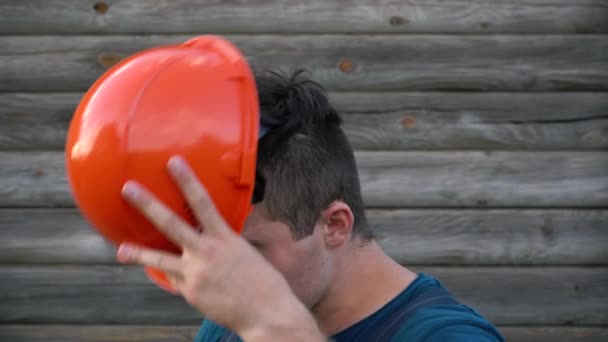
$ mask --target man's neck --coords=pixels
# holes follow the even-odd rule
[[[331,286],[321,300],[312,310],[319,324],[326,334],[333,335],[349,327],[372,314],[389,302],[413,282],[417,275],[403,267],[386,255],[373,240],[362,247],[354,247],[344,253],[336,263],[336,269]]]

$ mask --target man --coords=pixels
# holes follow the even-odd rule
[[[260,99],[262,136],[259,140],[254,208],[247,220],[242,235],[283,277],[292,293],[313,315],[318,328],[297,307],[270,273],[236,279],[255,289],[234,298],[224,298],[222,305],[193,305],[207,315],[195,340],[199,342],[238,341],[240,336],[247,341],[262,336],[272,340],[318,340],[317,329],[335,341],[504,341],[493,325],[470,308],[461,304],[435,279],[429,275],[413,273],[387,256],[375,241],[373,231],[366,218],[353,151],[340,126],[341,119],[329,103],[324,90],[299,72],[290,77],[269,72],[257,75],[257,85]],[[268,335],[269,325],[264,323],[264,316],[277,320],[277,330],[300,324],[301,331],[296,328],[286,335]],[[235,317],[256,317],[250,311],[260,312],[260,328],[252,328],[256,323],[237,323],[220,307],[232,309]],[[196,278],[177,266],[176,284],[180,278]],[[271,300],[275,293],[284,301]],[[208,273],[202,272],[197,277],[209,277]],[[134,257],[130,261],[146,262]],[[147,260],[163,260],[158,256]],[[218,296],[226,289],[217,289]],[[252,334],[257,329],[265,333]],[[223,272],[210,269],[206,272]],[[292,322],[299,316],[300,322]]]

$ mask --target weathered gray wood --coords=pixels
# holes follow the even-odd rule
[[[551,267],[499,268],[451,268],[417,267],[416,271],[421,271],[435,276],[450,289],[462,302],[467,303],[498,324],[516,325],[520,324],[531,325],[606,325],[608,316],[608,269],[603,267],[568,268],[564,267],[555,268]]]
[[[470,207],[605,207],[608,203],[608,154],[600,152],[487,152],[361,152],[357,154],[364,199],[368,205],[375,207],[445,207],[449,206]]]
[[[0,323],[59,323],[76,324],[80,323],[103,324],[191,324],[199,322],[201,316],[180,297],[166,293],[151,283],[141,268],[116,266],[108,267],[20,267],[2,266],[0,272],[4,277],[3,283],[0,287],[0,300],[3,304],[0,308]]]
[[[0,330],[0,339],[5,342],[46,342],[50,340],[55,340],[65,342],[96,342],[119,341],[155,342],[192,342],[200,326],[196,325],[177,326],[157,325],[130,325],[126,326],[114,325],[77,326],[72,325],[1,325]],[[553,342],[557,341],[580,342],[605,342],[608,338],[608,329],[604,327],[508,327],[497,327],[507,341],[520,342]]]
[[[140,267],[27,267],[1,266],[0,300],[4,303],[0,308],[0,322],[16,324],[29,323],[79,324],[196,324],[200,322],[201,316],[188,306],[181,298],[167,294],[148,281]],[[608,323],[608,268],[533,267],[519,268],[447,268],[430,267],[414,269],[437,277],[462,301],[473,306],[495,323],[501,325],[604,325]]]
[[[350,140],[356,149],[408,149],[440,149],[444,150],[461,149],[527,149],[534,150],[547,149],[551,150],[566,149],[606,149],[608,145],[608,95],[601,93],[575,93],[368,93],[336,93],[329,96],[344,117],[344,127]]]
[[[608,149],[608,95],[594,92],[548,93],[407,93],[330,93],[330,99],[343,116],[345,131],[354,148],[359,150],[426,149],[514,149],[539,150]],[[0,93],[0,150],[63,150],[69,123],[75,109],[83,94],[79,93]]]
[[[63,152],[29,152],[25,153],[13,152],[0,153],[0,206],[31,206],[36,207],[73,206],[73,201],[66,177]]]
[[[114,246],[95,231],[92,225],[84,219],[77,209],[1,209],[0,214],[0,240],[4,246],[0,250],[0,263],[7,264],[116,264],[115,254],[116,250]]]
[[[360,174],[364,199],[369,207],[575,207],[607,207],[608,201],[608,154],[601,152],[562,152],[558,151],[532,152],[381,152],[361,151],[356,153]],[[73,204],[65,173],[63,152],[0,152],[0,207],[24,207],[72,206]]]
[[[439,264],[444,265],[569,265],[608,265],[608,211],[595,210],[438,210],[368,210],[370,223],[377,233],[379,243],[391,257],[406,265],[416,264],[425,265]]]
[[[557,341],[580,342],[604,342],[608,340],[608,329],[605,327],[499,327],[499,329],[507,341],[520,342],[553,342]]]
[[[608,39],[603,35],[531,35],[465,36],[443,35],[303,35],[289,36],[267,35],[233,35],[227,37],[241,49],[253,67],[285,70],[300,67],[308,68],[320,83],[331,90],[379,91],[396,90],[579,90],[608,90]],[[155,35],[151,36],[0,36],[0,91],[81,91],[86,89],[113,63],[120,58],[153,46],[180,43],[194,36]]]
[[[391,257],[407,265],[608,265],[608,210],[417,210],[368,210],[368,221],[377,234],[378,242]],[[0,264],[116,264],[115,246],[103,239],[81,215],[76,209],[2,209],[0,213],[0,240],[4,246],[0,250]]]
[[[104,342],[113,341],[146,342],[192,342],[200,326],[196,325],[101,325],[86,326],[65,325],[0,325],[0,339],[4,342],[45,342],[50,341],[73,342]]]
[[[6,93],[0,95],[0,150],[37,150],[64,149],[67,132],[71,118],[83,94],[69,93],[34,94],[16,94]]]
[[[107,7],[93,7],[96,1],[68,0],[46,0],[42,3],[35,0],[0,1],[0,14],[3,18],[0,25],[0,32],[21,34],[75,33],[196,33],[200,32],[243,33],[327,33],[378,32],[429,33],[580,33],[608,32],[608,25],[604,19],[608,16],[607,4],[601,0],[553,1],[539,0],[490,2],[475,0],[452,0],[448,2],[437,0],[414,0],[403,2],[386,0],[374,1],[356,1],[352,0],[328,1],[321,0],[300,2],[296,5],[275,1],[241,1],[237,4],[231,2],[186,0],[168,2],[159,0],[140,0],[106,1]]]

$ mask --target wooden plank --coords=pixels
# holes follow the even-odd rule
[[[601,152],[561,152],[557,151],[533,152],[380,152],[361,151],[356,153],[364,199],[368,207],[569,207],[606,207],[608,202],[608,154]],[[67,182],[64,167],[64,152],[47,152],[0,152],[1,165],[0,172],[0,207],[29,207],[74,206]]]
[[[364,199],[369,206],[376,207],[597,207],[605,207],[608,203],[608,154],[601,152],[493,152],[358,152],[357,157]]]
[[[253,67],[285,70],[301,67],[308,68],[320,83],[330,90],[347,91],[434,90],[491,90],[495,91],[608,90],[608,39],[603,35],[531,35],[465,36],[443,35],[311,35],[284,36],[278,35],[232,35],[227,37],[241,49]],[[0,92],[43,91],[81,91],[87,89],[112,64],[121,58],[150,47],[183,42],[194,35],[164,35],[138,36],[0,36]]]
[[[63,342],[96,342],[119,341],[160,342],[192,342],[200,325],[175,326],[159,325],[101,325],[85,326],[63,325],[1,325],[0,330],[0,339],[5,342],[46,342],[50,340],[59,340]],[[604,327],[508,327],[497,327],[507,341],[528,342],[552,342],[557,341],[580,342],[605,342],[608,338],[608,329]]]
[[[83,94],[77,93],[24,94],[0,93],[0,133],[0,150],[47,150],[52,149],[63,151],[70,120]]]
[[[603,93],[570,92],[566,93],[449,93],[445,92],[413,93],[396,93],[330,93],[330,100],[343,116],[345,131],[354,148],[360,150],[437,149],[446,150],[469,149],[543,150],[608,149],[608,96]],[[60,150],[64,148],[68,126],[74,111],[83,93],[0,93],[0,150]]]
[[[202,317],[192,309],[179,297],[167,294],[148,281],[141,269],[137,267],[85,267],[79,266],[40,267],[1,266],[0,298],[3,304],[0,308],[0,322],[14,324],[199,324]],[[515,268],[450,268],[428,267],[414,269],[437,277],[463,302],[470,305],[498,325],[583,325],[604,325],[608,323],[608,289],[605,285],[608,280],[608,268],[535,267]]]
[[[377,234],[377,240],[389,255],[401,263],[410,265],[608,265],[608,214],[607,210],[422,210],[408,210],[368,210],[368,221]],[[76,209],[2,209],[0,213],[0,241],[4,241],[0,253],[0,264],[116,264],[114,245],[104,240],[80,214]]]
[[[201,316],[181,298],[164,292],[149,281],[140,267],[18,267],[2,266],[0,272],[5,277],[0,292],[0,297],[3,304],[0,310],[0,323],[57,323],[78,324],[83,323],[98,324],[194,324],[201,321]]]
[[[103,238],[94,229],[82,216],[77,209],[1,209],[0,214],[0,240],[4,242],[3,247],[0,251],[0,263],[5,264],[116,264],[115,254],[116,250],[113,244]]]
[[[65,325],[0,325],[0,340],[7,342],[42,342],[51,341],[74,342],[106,342],[110,341],[149,342],[192,342],[199,328],[199,325],[189,325],[185,326],[177,325],[102,325],[85,326]]]
[[[439,93],[334,93],[329,96],[344,117],[344,128],[354,147],[359,150],[438,149],[444,150],[467,149],[539,150],[604,149],[608,148],[608,96],[603,93]]]
[[[600,0],[554,1],[543,0],[490,2],[486,1],[454,0],[447,2],[439,0],[412,0],[405,2],[382,0],[305,1],[297,4],[287,4],[280,1],[241,1],[237,4],[220,1],[208,1],[184,0],[167,2],[160,0],[105,1],[106,6],[93,6],[96,1],[68,0],[47,0],[42,3],[32,0],[0,2],[0,13],[3,18],[0,31],[11,34],[86,33],[194,33],[202,32],[233,33],[393,33],[595,33],[608,31],[605,19],[608,15],[606,3]]]
[[[608,211],[596,210],[441,210],[368,210],[369,223],[377,233],[379,243],[391,257],[406,265],[418,264],[423,265],[556,265],[606,265],[608,260]]]
[[[552,342],[557,341],[580,342],[604,342],[608,340],[608,329],[604,327],[499,327],[499,329],[507,341],[528,342]]]
[[[25,153],[8,152],[0,154],[1,167],[0,172],[0,206],[31,206],[36,207],[70,206],[74,205],[66,177],[63,152],[31,152]]]
[[[463,302],[474,308],[497,324],[512,325],[565,325],[569,326],[584,325],[605,325],[608,312],[608,269],[603,267],[584,267],[578,268],[554,267],[494,268],[450,268],[418,267],[414,269],[436,276],[445,285]]]

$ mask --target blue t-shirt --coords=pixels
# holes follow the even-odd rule
[[[503,338],[493,325],[474,310],[465,305],[459,304],[441,304],[424,306],[408,315],[407,319],[398,321],[400,325],[392,328],[390,341],[395,342],[407,341],[412,342],[418,341],[433,342],[454,341],[458,342],[469,341],[494,342],[505,342]],[[358,341],[365,342],[378,340],[378,331],[385,331],[390,323],[389,317],[394,317],[397,312],[404,313],[411,309],[402,310],[416,298],[428,291],[434,291],[438,288],[444,289],[442,284],[436,279],[423,273],[419,273],[418,277],[404,290],[387,304],[374,313],[331,337],[332,342],[347,342]],[[223,335],[232,333],[211,321],[205,319],[196,337],[194,342],[219,342]],[[229,342],[242,342],[235,335]]]

